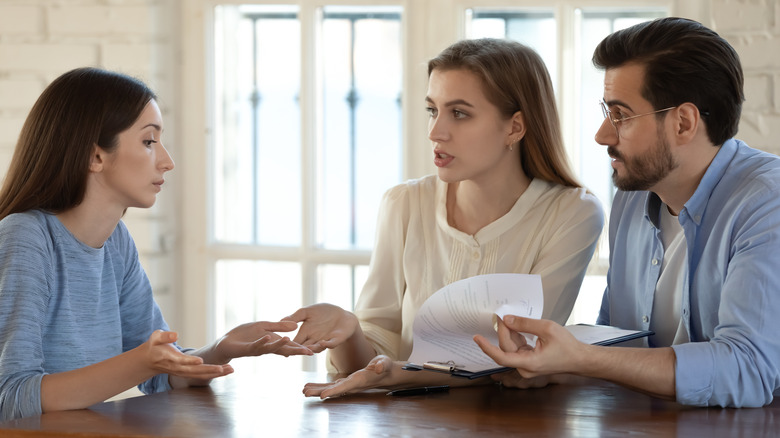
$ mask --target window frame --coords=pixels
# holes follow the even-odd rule
[[[323,263],[350,264],[367,264],[371,251],[312,249],[302,254],[300,248],[257,248],[245,245],[216,244],[211,233],[210,213],[213,194],[210,189],[214,120],[212,97],[213,91],[214,7],[221,4],[286,4],[298,6],[302,29],[302,65],[313,65],[318,37],[315,24],[318,19],[318,8],[328,5],[351,6],[402,6],[403,79],[402,102],[403,180],[434,173],[427,136],[427,118],[423,102],[427,87],[426,61],[453,42],[465,37],[466,10],[472,8],[497,8],[553,10],[558,24],[558,56],[557,103],[561,117],[564,139],[573,167],[577,168],[582,151],[576,146],[578,73],[573,57],[563,55],[574,49],[577,33],[574,18],[575,9],[583,8],[665,7],[673,15],[690,17],[707,24],[710,8],[705,0],[586,0],[574,1],[552,0],[404,0],[278,1],[194,0],[181,3],[181,23],[182,54],[178,70],[180,78],[179,112],[181,147],[175,148],[177,169],[172,179],[181,181],[173,184],[181,195],[176,201],[179,205],[177,251],[180,256],[177,265],[179,282],[174,286],[176,309],[165,314],[174,314],[182,345],[201,345],[214,340],[216,300],[214,271],[217,259],[243,258],[286,261],[301,260],[303,274],[302,283],[304,303],[316,300],[316,265]],[[316,113],[320,103],[316,99],[316,72],[312,69],[303,69],[301,81],[302,167],[303,188],[302,213],[306,224],[303,229],[302,247],[314,248],[313,209],[315,160],[307,160],[316,145]]]

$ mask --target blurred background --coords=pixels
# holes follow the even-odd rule
[[[746,100],[738,137],[755,147],[774,153],[780,152],[780,7],[778,0],[511,0],[316,0],[247,2],[207,0],[0,0],[0,171],[4,174],[24,119],[39,94],[52,79],[77,66],[98,66],[140,77],[158,93],[165,124],[163,141],[177,163],[153,209],[128,211],[126,219],[169,325],[180,333],[181,345],[198,347],[240,323],[255,320],[279,320],[303,305],[325,301],[351,309],[366,277],[374,235],[377,207],[384,191],[402,181],[433,173],[424,100],[427,84],[426,61],[457,39],[484,37],[512,38],[535,48],[545,60],[554,83],[569,157],[581,181],[598,196],[608,213],[613,193],[609,157],[592,139],[603,119],[598,105],[604,76],[589,63],[593,48],[607,33],[660,16],[679,15],[697,20],[723,35],[739,52],[746,75]],[[594,322],[604,287],[608,253],[605,238],[591,265],[570,322]],[[308,370],[321,369],[323,356],[312,358],[260,358],[235,361],[238,368],[299,366]]]

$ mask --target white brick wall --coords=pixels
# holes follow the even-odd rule
[[[40,93],[51,80],[70,69],[83,66],[99,66],[136,76],[148,83],[159,95],[165,123],[164,141],[175,159],[176,120],[168,104],[176,101],[178,92],[172,85],[176,76],[173,61],[176,57],[178,30],[171,22],[159,18],[175,16],[179,1],[174,0],[0,0],[0,174],[4,174],[26,115]],[[170,177],[155,207],[147,210],[130,209],[124,219],[134,237],[144,266],[153,285],[155,296],[171,326],[175,329],[180,324],[174,287],[177,270],[175,252],[177,230],[175,213],[177,202],[175,177]]]
[[[750,145],[780,155],[780,0],[712,0],[710,6],[712,23],[711,27],[729,41],[739,53],[745,74],[745,87],[746,101],[743,107],[743,115],[737,136]]]

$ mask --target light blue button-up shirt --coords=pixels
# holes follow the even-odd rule
[[[771,402],[775,393],[780,391],[780,157],[750,148],[741,141],[732,139],[723,144],[695,191],[678,216],[687,240],[688,276],[682,291],[681,316],[691,342],[673,346],[676,355],[675,376],[677,402],[689,405],[709,405],[739,407],[762,406]],[[610,268],[598,322],[629,329],[648,329],[651,321],[654,294],[664,253],[659,226],[660,199],[653,193],[645,191],[629,192],[618,191],[614,200],[609,224]]]

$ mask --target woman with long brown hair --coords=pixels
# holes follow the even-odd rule
[[[0,197],[0,407],[0,417],[5,420],[52,411],[85,408],[138,385],[144,393],[163,391],[175,387],[203,384],[233,371],[228,362],[236,357],[266,354],[311,354],[310,350],[272,332],[295,330],[294,323],[255,322],[238,326],[216,342],[196,350],[176,346],[177,333],[171,332],[153,298],[151,285],[139,261],[136,247],[121,218],[128,207],[151,208],[174,164],[162,142],[163,122],[154,94],[143,82],[121,74],[94,68],[79,68],[63,74],[47,87],[33,107],[23,127]]]

